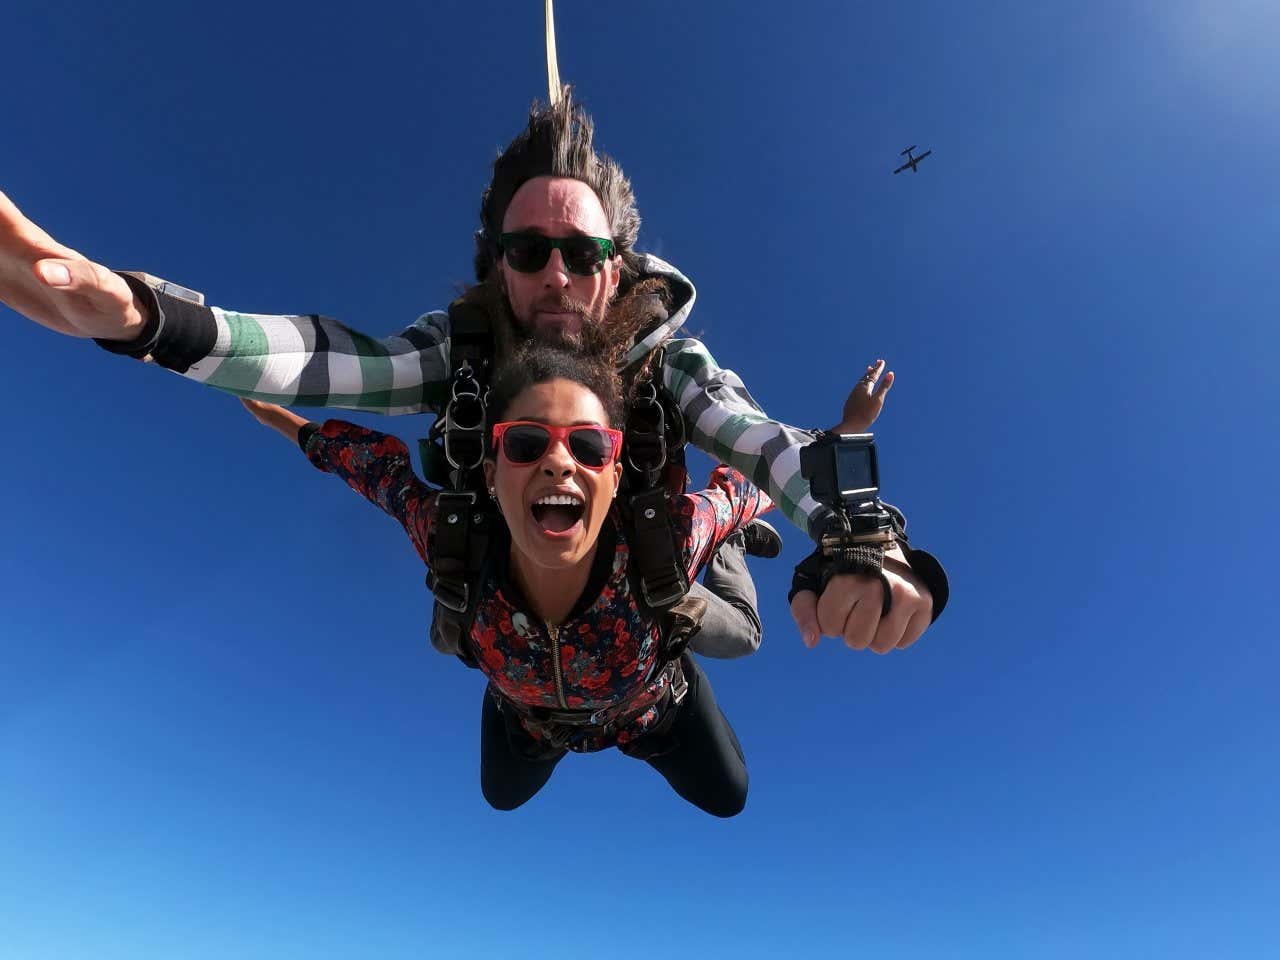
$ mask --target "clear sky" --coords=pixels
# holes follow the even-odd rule
[[[624,162],[645,215],[640,245],[677,263],[700,289],[691,325],[776,418],[826,427],[867,361],[885,355],[899,378],[878,428],[885,497],[905,507],[914,539],[946,562],[952,606],[912,651],[885,657],[799,642],[784,597],[805,538],[784,523],[784,558],[756,565],[766,640],[754,658],[705,666],[748,755],[752,793],[741,817],[720,822],[681,802],[650,768],[614,753],[567,758],[542,794],[514,814],[490,811],[477,788],[481,676],[431,652],[422,567],[400,531],[217,393],[51,334],[0,307],[6,342],[0,377],[10,394],[0,587],[0,954],[16,958],[279,958],[477,956],[1022,958],[1266,956],[1279,937],[1275,585],[1280,189],[1276,7],[1243,0],[1088,3],[558,3],[561,72],[597,116],[600,145]],[[469,275],[472,233],[489,163],[545,89],[540,3],[391,2],[334,8],[293,2],[57,4],[21,1],[6,7],[0,75],[0,188],[62,241],[117,268],[141,268],[203,290],[213,304],[260,312],[321,312],[380,336],[445,303]],[[906,144],[935,150],[916,175],[889,175]],[[368,421],[413,441],[429,424],[421,417]]]

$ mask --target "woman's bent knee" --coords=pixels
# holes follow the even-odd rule
[[[482,792],[485,800],[493,809],[506,812],[514,810],[521,806],[529,800],[531,796],[520,796],[499,790],[492,790],[487,786],[482,784]]]
[[[708,802],[697,804],[704,811],[714,816],[725,819],[731,818],[739,814],[745,808],[748,792],[748,783],[744,772],[740,782],[725,783],[723,790],[717,793],[714,797],[708,798]]]

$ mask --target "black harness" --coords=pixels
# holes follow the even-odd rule
[[[434,597],[431,640],[436,649],[477,667],[467,642],[481,586],[488,571],[490,545],[495,524],[501,522],[495,504],[485,491],[482,467],[489,424],[485,405],[494,364],[495,340],[486,310],[458,299],[449,308],[451,346],[449,400],[420,447],[426,479],[439,487],[428,550],[426,583]],[[658,352],[648,370],[648,379],[638,385],[625,423],[619,508],[623,536],[630,548],[629,574],[633,590],[642,607],[660,623],[663,644],[650,678],[668,671],[672,698],[678,704],[685,687],[677,661],[700,626],[707,601],[688,596],[689,580],[676,547],[667,507],[668,494],[684,492],[684,418],[660,378],[662,351]],[[553,723],[574,726],[617,724],[626,714],[626,703],[611,709],[608,719],[591,712],[559,711]]]
[[[433,646],[442,653],[456,655],[470,666],[477,666],[465,641],[474,618],[479,587],[484,577],[491,531],[498,515],[494,504],[484,491],[483,470],[487,424],[485,400],[492,371],[494,341],[488,315],[481,307],[458,300],[449,306],[451,371],[449,401],[420,448],[427,479],[440,485],[428,550],[429,563],[426,584],[435,599],[430,635]]]

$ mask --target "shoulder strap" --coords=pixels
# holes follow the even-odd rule
[[[458,656],[470,666],[476,666],[466,642],[475,615],[479,594],[486,572],[494,512],[484,496],[471,491],[446,491],[438,495],[432,537],[428,552],[429,562],[426,583],[434,598],[430,635],[432,644],[439,652]]]
[[[463,296],[453,301],[448,307],[450,375],[445,411],[438,413],[427,437],[418,441],[424,477],[428,482],[443,488],[454,485],[451,473],[454,468],[446,446],[447,412],[458,396],[459,373],[469,370],[476,384],[475,391],[478,397],[487,388],[495,357],[495,337],[488,313],[483,306]],[[456,447],[465,441],[455,436],[451,446]],[[466,411],[455,408],[455,419]],[[484,439],[482,433],[478,438],[482,448]]]
[[[487,424],[485,400],[494,354],[494,337],[487,313],[479,306],[459,298],[450,305],[450,397],[444,412],[439,415],[423,448],[424,472],[443,469],[445,478],[437,498],[428,555],[426,583],[434,598],[431,637],[433,646],[441,652],[456,655],[474,667],[466,642],[475,613],[478,592],[483,579],[494,515],[493,505],[484,490],[482,470]],[[427,449],[431,449],[432,467],[428,468]]]
[[[639,598],[655,615],[668,611],[681,601],[689,591],[689,580],[674,540],[668,513],[668,494],[664,474],[669,462],[668,430],[667,417],[653,379],[659,375],[664,351],[658,350],[648,378],[637,384],[628,410],[623,453],[625,495],[622,499],[622,516],[631,550],[632,565]]]
[[[657,387],[657,398],[663,409],[666,433],[667,463],[663,473],[662,483],[669,495],[677,496],[688,491],[688,477],[685,455],[685,446],[687,442],[687,430],[683,414],[674,395],[664,384]]]

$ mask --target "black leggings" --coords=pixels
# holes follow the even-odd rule
[[[686,655],[683,664],[689,688],[668,731],[646,735],[627,745],[623,752],[644,760],[657,770],[680,796],[701,809],[718,817],[732,817],[744,809],[748,788],[748,776],[741,747],[734,732],[717,705],[711,685],[693,659]],[[498,810],[513,810],[527,801],[544,786],[565,752],[548,757],[537,757],[538,744],[514,724],[510,726],[486,689],[481,719],[481,787],[486,800]]]

